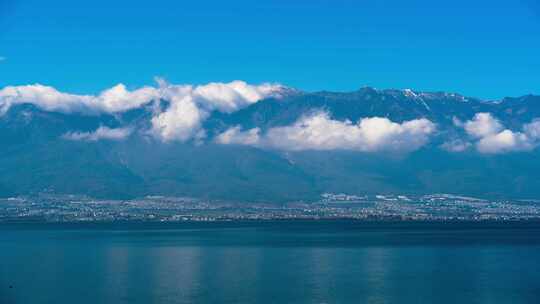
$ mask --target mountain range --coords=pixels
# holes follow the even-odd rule
[[[530,95],[493,101],[442,92],[419,92],[411,90],[380,90],[368,87],[351,92],[305,92],[278,85],[266,84],[255,86],[240,82],[194,86],[173,85],[162,82],[158,87],[145,87],[131,92],[121,85],[94,96],[63,93],[53,88],[39,85],[7,87],[0,91],[0,196],[4,197],[44,192],[84,194],[99,198],[131,198],[149,195],[184,196],[220,200],[271,202],[310,201],[327,192],[355,194],[413,194],[446,193],[492,198],[540,198],[540,121],[540,96]]]

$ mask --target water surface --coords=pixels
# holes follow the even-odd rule
[[[294,303],[540,303],[540,223],[365,223],[336,221],[330,222],[205,223],[165,224],[136,223],[106,224],[0,224],[0,303]]]

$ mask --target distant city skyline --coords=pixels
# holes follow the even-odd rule
[[[540,71],[540,5],[533,0],[513,1],[508,0],[467,2],[463,0],[439,2],[416,0],[404,2],[387,0],[367,1],[253,1],[237,0],[225,2],[206,0],[194,2],[167,1],[138,3],[122,0],[111,3],[101,0],[81,4],[64,0],[42,1],[30,0],[24,1],[9,0],[0,2],[0,86],[40,83],[56,87],[60,90],[83,94],[95,93],[121,82],[132,88],[152,83],[156,75],[175,83],[201,84],[213,81],[226,82],[238,79],[251,83],[274,82],[308,91],[328,90],[349,91],[365,86],[430,91],[448,91],[485,99],[499,99],[506,96],[519,96],[531,93],[539,95]]]

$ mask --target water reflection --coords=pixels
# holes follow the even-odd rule
[[[365,234],[349,235],[344,242],[336,242],[339,234],[309,234],[310,242],[302,243],[306,236],[301,234],[282,234],[279,241],[264,231],[224,231],[213,233],[192,231],[162,232],[127,232],[123,233],[59,231],[20,233],[6,246],[0,235],[0,297],[1,303],[149,303],[429,303],[533,303],[540,297],[540,245],[515,244],[509,239],[496,244],[457,245],[443,242],[431,245],[405,244],[388,241],[388,245],[365,243]],[[8,290],[7,284],[16,287]]]

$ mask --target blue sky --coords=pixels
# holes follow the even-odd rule
[[[336,0],[212,1],[117,1],[17,0],[0,0],[0,86],[40,83],[77,93],[94,93],[121,82],[131,87],[152,84],[154,76],[161,76],[175,83],[201,83],[239,79],[255,83],[271,81],[307,90],[353,90],[366,85],[382,88],[405,88],[452,91],[483,98],[496,98],[540,92],[540,5],[533,0],[430,1],[426,0],[393,1],[389,0],[357,1]]]

